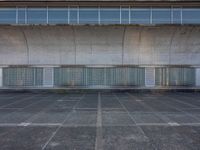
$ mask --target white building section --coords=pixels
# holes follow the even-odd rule
[[[0,87],[2,87],[2,86],[3,82],[2,84],[3,75],[2,68],[0,68]]]
[[[43,68],[43,86],[46,87],[53,87],[54,82],[53,81],[54,77],[53,72],[54,74],[53,69],[53,67],[47,67]]]
[[[196,68],[196,86],[200,86],[200,68]]]
[[[155,68],[151,67],[147,67],[146,69],[145,67],[145,86],[148,87],[154,87],[155,85]]]

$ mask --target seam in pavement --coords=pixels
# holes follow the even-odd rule
[[[171,122],[175,123],[177,123],[171,120],[170,119],[170,118],[164,116],[160,116],[155,112],[155,108],[154,110],[151,106],[149,106],[146,104],[140,101],[136,101],[139,103],[143,106],[146,107],[146,108],[151,110],[152,111],[151,115],[152,114],[156,116],[167,123],[173,123]],[[135,97],[139,99],[141,99],[141,98],[137,96],[133,96],[133,95],[129,93],[125,93],[128,95],[133,98],[135,98]]]
[[[103,146],[102,139],[103,138],[102,135],[102,115],[101,100],[101,96],[99,91],[98,93],[98,105],[97,109],[98,107],[97,116],[96,131],[96,137],[95,146],[95,150],[103,150]]]
[[[23,110],[30,106],[34,105],[40,102],[45,98],[49,97],[51,96],[47,96],[43,98],[42,99],[36,102],[34,102],[22,108],[17,110],[16,112],[12,112],[8,114],[7,114],[3,117],[6,117],[10,115]]]
[[[162,104],[164,104],[168,106],[181,112],[186,114],[191,117],[197,120],[198,121],[200,121],[200,119],[199,118],[192,115],[193,114],[188,113],[183,110],[178,108],[166,103],[164,103],[161,101],[159,102]],[[171,123],[175,122],[174,121],[173,122],[170,118],[163,115],[162,116],[163,120],[165,121],[169,120],[170,121],[171,120],[170,124]],[[168,98],[173,100],[176,101],[176,98],[172,98],[168,96],[167,95]],[[128,93],[129,94],[133,97],[134,97],[132,94]],[[159,116],[156,114],[155,114],[155,115]],[[142,103],[141,101],[140,103]],[[144,105],[146,105],[145,103]],[[148,107],[150,107],[149,105]]]
[[[179,98],[175,98],[167,95],[165,96],[169,98],[172,100],[177,101],[175,102],[181,103],[194,108],[198,108],[199,110],[200,107],[194,105],[180,100]],[[161,96],[162,96],[162,95],[161,94]]]
[[[56,103],[57,103],[57,99],[56,98],[55,102],[54,102],[48,106],[44,108],[39,111],[34,115],[28,119],[23,122],[28,123],[33,123],[31,122],[39,116],[37,115],[39,115],[45,111],[46,110],[50,108]],[[65,97],[64,95],[63,97]]]
[[[164,105],[168,105],[168,106],[177,110],[181,112],[186,114],[192,118],[198,120],[196,121],[200,121],[200,119],[199,118],[195,116],[190,113],[186,112],[185,111],[181,109],[176,107],[169,104],[164,103],[166,104]],[[163,104],[162,100],[161,103]],[[170,98],[170,97],[169,96],[169,98]]]
[[[121,105],[125,110],[126,111],[128,115],[131,119],[136,125],[140,131],[145,137],[145,138],[149,139],[148,138],[144,132],[141,127],[137,126],[136,122],[133,117],[132,117],[130,113],[124,105],[125,104],[122,104],[116,94],[113,93],[114,96]]]
[[[44,150],[47,146],[49,143],[60,129],[64,123],[67,119],[70,113],[68,114],[67,115],[65,119],[64,119],[60,126],[58,126],[54,132],[52,134],[45,144],[43,145],[42,150]],[[85,97],[85,93],[84,93],[80,100],[77,101],[75,105],[74,105],[72,109],[74,109],[81,100]]]
[[[27,106],[30,106],[36,104],[42,101],[43,100],[39,100],[39,101],[31,103],[31,104]],[[19,131],[23,130],[26,126],[23,125],[21,129],[19,129]],[[14,124],[14,126],[18,126],[19,128],[20,124],[21,123],[17,124]],[[8,125],[13,126],[13,124],[6,123],[5,125]],[[28,107],[25,107],[19,110],[20,111],[24,109]],[[13,131],[8,131],[6,134],[10,133],[11,132]],[[47,97],[41,98],[43,99],[48,97],[50,96],[45,96]],[[6,115],[5,117],[9,115],[10,114]],[[14,113],[13,111],[11,114]],[[42,94],[41,93],[41,95],[42,95]]]

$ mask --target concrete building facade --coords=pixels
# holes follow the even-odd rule
[[[182,87],[187,88],[199,88],[200,82],[200,1],[148,1],[111,1],[64,1],[60,0],[48,1],[18,1],[18,2],[6,0],[0,2],[0,84],[1,88],[161,88],[167,88],[171,87],[176,88]]]

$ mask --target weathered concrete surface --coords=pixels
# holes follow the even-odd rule
[[[0,65],[73,65],[77,64],[84,65],[108,65],[106,64],[115,65],[127,64],[134,65],[182,65],[180,64],[189,65],[200,65],[200,26],[1,26],[0,31]]]
[[[75,150],[131,150],[135,149],[140,150],[198,150],[200,145],[200,108],[199,93],[151,93],[109,92],[93,92],[71,93],[66,94],[50,93],[0,93],[0,144],[2,150]]]

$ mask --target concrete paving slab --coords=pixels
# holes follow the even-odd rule
[[[73,111],[71,112],[70,112],[66,118],[66,122],[65,120],[64,125],[71,126],[96,126],[97,118],[97,112],[95,111]]]
[[[154,124],[159,123],[165,123],[167,122],[160,117],[152,113],[131,113],[132,118],[134,119],[137,124],[139,124],[144,123],[142,124],[148,123],[146,124],[152,123],[156,123]]]
[[[32,123],[42,123],[46,124],[44,123],[48,124],[51,123],[49,124],[56,123],[62,123],[70,112],[72,110],[66,109],[50,109],[52,110],[47,110],[38,114],[34,118],[27,121],[25,122]]]
[[[94,150],[95,148],[95,144],[96,128],[94,127],[63,127],[59,129],[59,130],[56,134],[44,149],[45,150]]]
[[[151,93],[109,93],[98,92],[86,93],[42,93],[37,95],[32,93],[19,93],[3,94],[3,97],[10,97],[3,99],[0,92],[0,104],[6,108],[0,108],[0,142],[2,149],[29,150],[39,150],[50,149],[56,150],[69,149],[92,150],[96,147],[101,147],[106,150],[127,150],[131,149],[146,150],[156,150],[154,149],[171,150],[178,149],[185,150],[199,150],[200,121],[200,110],[195,104],[199,102],[200,94],[193,93],[194,97],[189,102],[187,96],[191,96],[190,94],[170,93],[159,94]],[[17,97],[16,104],[13,97]],[[30,100],[26,98],[33,96]]]
[[[171,150],[179,150],[179,149],[183,150],[187,150],[192,149],[197,150],[199,145],[198,144],[192,145],[190,145],[191,143],[196,141],[197,139],[195,138],[199,138],[199,135],[196,135],[193,139],[190,135],[195,131],[191,130],[186,130],[186,132],[189,132],[189,135],[187,138],[183,137],[184,130],[182,134],[181,133],[177,131],[181,129],[178,128],[182,128],[180,126],[176,127],[166,126],[143,126],[141,127],[149,139],[149,141],[154,149]],[[187,140],[192,141],[189,145]]]
[[[166,117],[170,119],[171,121],[176,122],[180,124],[191,123],[200,123],[200,120],[196,119],[195,116],[182,113],[169,113],[167,114],[163,114],[160,116],[165,117]]]
[[[115,111],[110,112],[106,111],[108,112],[103,112],[102,115],[102,122],[103,126],[127,126],[135,124],[135,123],[132,119],[128,114],[129,113],[123,112],[113,112]]]
[[[102,104],[102,109],[111,108],[122,108],[121,104],[117,101],[114,99],[109,99],[101,98],[101,104],[102,102],[101,106]]]
[[[10,149],[17,150],[32,150],[41,149],[44,144],[46,141],[50,136],[55,129],[54,127],[10,127],[12,131],[5,135],[0,136],[0,141],[1,149],[6,150],[12,150]]]
[[[138,102],[134,101],[129,101],[131,102],[127,101],[120,101],[129,112],[153,112],[151,111],[153,110],[149,109],[143,105]]]
[[[113,126],[111,127],[103,127],[102,136],[103,134],[103,149],[106,150],[120,150],[141,149],[145,149],[145,147],[147,148],[149,144],[148,143],[148,139],[135,125],[134,127],[128,126],[117,126],[113,127]]]
[[[57,100],[52,107],[52,108],[59,109],[69,109],[74,107],[74,105],[78,102],[76,101],[59,101]]]
[[[171,107],[167,105],[165,105],[161,102],[155,101],[156,100],[152,101],[143,101],[143,103],[149,107],[151,107],[154,112],[178,112],[180,111],[175,108]]]
[[[98,104],[97,96],[95,97],[93,97],[89,99],[85,98],[78,103],[75,108],[97,108],[97,102]]]
[[[33,113],[29,113],[25,111],[13,111],[13,112],[6,115],[0,119],[0,123],[19,123],[23,122],[28,119],[35,114]]]

